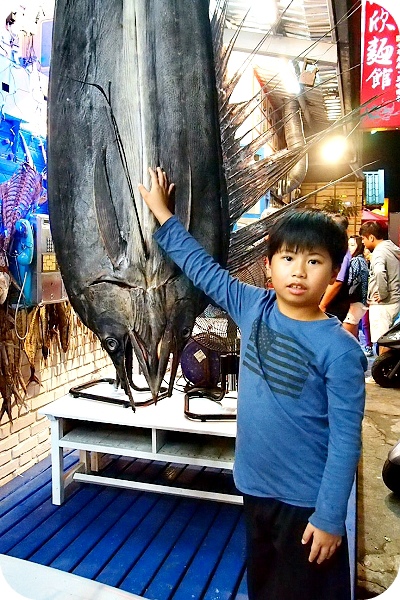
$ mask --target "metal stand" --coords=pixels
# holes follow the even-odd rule
[[[203,422],[213,420],[236,420],[236,414],[210,413],[197,413],[190,410],[190,400],[202,398],[216,402],[221,402],[228,391],[237,390],[237,386],[239,365],[239,356],[235,353],[229,353],[220,355],[221,383],[221,387],[211,389],[196,387],[190,389],[186,391],[184,399],[184,413],[187,418],[194,420],[199,420]]]

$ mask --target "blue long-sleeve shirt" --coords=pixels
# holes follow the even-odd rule
[[[343,535],[348,500],[360,454],[361,432],[365,395],[364,372],[367,367],[367,361],[357,341],[344,330],[336,317],[313,321],[298,321],[285,316],[278,309],[275,292],[247,285],[234,278],[207,253],[173,216],[155,233],[155,239],[187,276],[234,319],[241,331],[241,341],[237,420],[237,431],[234,476],[236,486],[243,493],[261,497],[271,497],[292,505],[316,508],[309,520],[313,525],[332,534]]]

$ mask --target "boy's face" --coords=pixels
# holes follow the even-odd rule
[[[287,316],[300,320],[312,320],[320,317],[319,302],[329,283],[333,283],[339,270],[333,268],[331,256],[324,248],[318,248],[311,251],[305,250],[297,252],[283,249],[274,254],[270,262],[272,284],[276,291],[278,306],[281,312]]]

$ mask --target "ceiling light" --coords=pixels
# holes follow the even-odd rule
[[[247,16],[247,20],[253,20],[263,25],[272,26],[276,22],[277,18],[277,9],[276,0],[252,0],[248,15]]]
[[[347,139],[343,136],[336,136],[326,141],[326,142],[322,147],[322,156],[326,162],[338,162],[342,158],[344,154],[347,149]]]

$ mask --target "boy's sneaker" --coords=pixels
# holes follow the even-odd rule
[[[374,357],[374,353],[372,347],[370,346],[366,346],[364,350],[364,354],[368,357]]]

